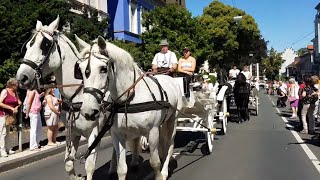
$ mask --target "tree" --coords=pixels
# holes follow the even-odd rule
[[[204,9],[204,14],[197,18],[199,22],[198,26],[203,28],[196,41],[199,48],[203,45],[201,57],[208,59],[211,65],[216,64],[223,68],[229,68],[233,63],[238,64],[245,63],[249,64],[254,61],[259,62],[266,54],[267,47],[265,40],[261,36],[259,29],[253,17],[241,10],[224,4],[215,0],[209,6]],[[235,16],[243,16],[242,20],[238,22],[233,21]],[[249,54],[254,54],[254,58],[249,58]]]
[[[59,30],[62,30],[67,23],[70,23],[71,28],[71,33],[76,33],[86,40],[92,40],[98,36],[104,34],[104,29],[106,29],[107,25],[106,21],[98,22],[96,12],[91,12],[92,18],[88,18],[84,15],[78,15],[71,12],[71,5],[68,1],[62,0],[49,0],[45,1],[37,0],[17,0],[13,1],[7,0],[2,0],[0,3],[0,44],[0,70],[1,74],[0,83],[0,88],[4,86],[9,77],[14,77],[19,65],[18,61],[23,57],[23,53],[20,52],[23,45],[31,37],[33,28],[35,28],[37,20],[39,20],[45,25],[49,24],[59,15],[60,17]],[[69,37],[73,39],[74,37],[69,34]],[[86,34],[84,37],[80,35]],[[82,13],[85,14],[86,10]]]
[[[142,59],[143,57],[144,56],[142,51],[141,50],[141,45],[136,43],[130,42],[126,42],[118,40],[115,40],[111,42],[113,43],[121,48],[122,48],[130,53],[131,55],[141,68],[146,70],[147,69],[150,67],[151,62],[145,61]]]
[[[279,72],[281,68],[281,66],[284,62],[284,61],[281,56],[281,53],[279,53],[273,48],[272,47],[268,54],[268,57],[264,58],[262,61],[262,66],[265,70],[266,77],[271,80],[278,79]]]
[[[176,53],[177,57],[182,56],[182,49],[185,47],[190,47],[193,53],[196,48],[196,44],[193,37],[196,33],[196,22],[192,17],[191,13],[184,8],[176,5],[169,5],[164,7],[158,7],[154,10],[143,14],[143,26],[147,27],[147,31],[142,34],[141,36],[143,43],[141,46],[141,51],[145,53],[143,53],[142,64],[148,64],[151,68],[151,63],[154,56],[160,50],[159,43],[161,39],[167,39],[169,43],[170,49]]]

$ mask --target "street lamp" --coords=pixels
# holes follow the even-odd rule
[[[237,23],[241,21],[243,17],[241,16],[236,16],[234,17],[233,18],[236,23]]]

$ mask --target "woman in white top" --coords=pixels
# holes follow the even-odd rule
[[[292,109],[292,116],[289,118],[297,118],[297,113],[299,100],[299,96],[298,91],[299,93],[299,86],[297,82],[292,78],[290,79],[289,80],[290,85],[289,90],[289,95],[288,99],[290,103],[290,105]]]
[[[53,88],[50,88],[46,90],[45,96],[43,104],[44,104],[44,112],[46,123],[48,127],[47,135],[48,137],[48,146],[52,146],[56,145],[56,139],[58,132],[58,125],[60,112],[59,109],[59,103],[58,98],[55,97],[54,94]]]
[[[248,83],[250,83],[250,82],[252,78],[251,72],[250,72],[248,67],[246,64],[243,68],[243,71],[240,72],[244,74],[246,78]]]
[[[185,77],[184,87],[185,97],[188,98],[190,97],[190,88],[191,76],[192,76],[195,69],[196,63],[196,59],[191,56],[191,53],[189,48],[184,48],[183,51],[183,57],[179,59],[178,66],[178,71],[180,75],[181,76]]]

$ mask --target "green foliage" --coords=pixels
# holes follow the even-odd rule
[[[126,42],[118,40],[115,40],[111,42],[113,43],[121,48],[122,48],[130,53],[131,55],[141,68],[145,70],[149,68],[150,68],[151,62],[145,61],[142,59],[143,55],[143,52],[141,50],[141,46],[138,44],[131,42]]]
[[[185,47],[189,47],[194,54],[193,54],[197,59],[196,50],[196,45],[194,39],[196,32],[196,21],[192,17],[191,13],[184,8],[176,5],[171,5],[164,7],[159,7],[152,11],[143,14],[143,27],[151,27],[144,33],[141,36],[143,43],[141,49],[143,53],[143,60],[145,64],[151,65],[152,60],[155,54],[161,50],[159,44],[161,39],[167,39],[169,43],[169,49],[175,52],[178,58],[182,56],[182,49]]]
[[[4,88],[6,85],[7,80],[12,77],[15,77],[16,72],[18,69],[18,67],[15,61],[15,59],[7,59],[1,67],[0,70],[0,75],[1,73],[0,80],[0,89]]]
[[[214,85],[215,84],[217,80],[215,76],[211,75],[209,75],[208,78],[209,78],[208,82],[213,84]]]
[[[229,68],[232,64],[236,64],[240,65],[245,63],[249,64],[252,62],[257,62],[261,61],[261,58],[266,56],[266,52],[267,48],[266,43],[261,36],[257,25],[253,17],[241,10],[224,4],[218,1],[213,1],[209,6],[204,9],[204,14],[196,19],[200,22],[198,22],[198,28],[197,32],[200,32],[195,40],[198,44],[198,48],[201,49],[201,58],[205,58],[209,60],[210,65],[217,65],[222,68]],[[243,16],[242,20],[238,22],[233,21],[235,16]],[[250,53],[254,54],[253,58],[248,57]]]
[[[264,70],[265,68],[265,73],[267,78],[271,80],[277,79],[279,74],[279,70],[281,69],[281,65],[285,62],[284,61],[281,56],[281,53],[279,53],[273,48],[272,47],[268,54],[268,57],[264,58],[262,61],[262,66]]]
[[[19,65],[18,60],[22,58],[23,56],[20,51],[23,45],[31,36],[32,31],[35,27],[38,19],[45,25],[49,24],[60,15],[59,30],[69,22],[72,29],[69,38],[74,39],[73,33],[75,33],[85,40],[93,40],[99,35],[103,35],[107,25],[106,20],[98,23],[97,12],[91,13],[91,18],[87,18],[86,16],[74,14],[70,10],[71,6],[70,1],[60,0],[49,0],[45,1],[41,0],[1,0],[0,3],[0,45],[0,70],[1,74],[0,81],[0,87],[4,85],[9,77],[14,77]]]

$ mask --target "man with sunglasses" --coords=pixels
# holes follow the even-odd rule
[[[168,44],[167,40],[161,40],[160,44],[161,48],[161,51],[156,54],[152,62],[152,68],[153,72],[162,72],[171,76],[173,75],[173,73],[177,67],[177,63],[178,65],[176,54],[168,49],[169,42]]]

